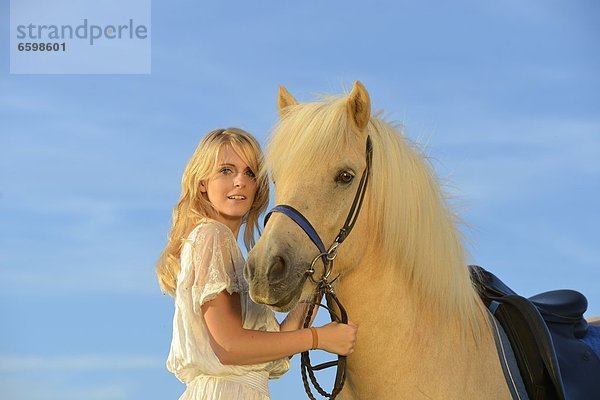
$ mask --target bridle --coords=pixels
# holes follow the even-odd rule
[[[334,262],[340,245],[348,236],[356,222],[362,206],[365,195],[372,162],[372,144],[369,135],[366,142],[366,165],[361,177],[353,202],[344,224],[332,244],[326,249],[320,237],[306,217],[292,206],[286,205],[277,205],[269,211],[265,217],[264,225],[266,225],[272,213],[277,212],[284,214],[293,220],[308,236],[318,249],[319,253],[313,260],[310,267],[304,272],[312,282],[316,284],[316,289],[304,322],[304,328],[309,328],[315,304],[328,310],[331,320],[340,323],[348,324],[347,312],[335,294],[332,285],[339,276],[330,280]],[[339,394],[344,385],[346,374],[346,356],[338,355],[338,360],[312,366],[310,361],[309,352],[305,351],[301,355],[301,367],[302,377],[306,393],[311,400],[316,400],[308,383],[307,373],[313,386],[322,396],[333,399]],[[335,366],[337,367],[334,385],[331,393],[326,392],[317,381],[313,372]],[[322,277],[318,280],[314,278],[315,265],[320,258],[324,266]],[[322,296],[326,298],[327,306],[320,304]],[[339,310],[340,316],[332,308],[334,303]]]

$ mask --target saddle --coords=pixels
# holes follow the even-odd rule
[[[588,400],[596,396],[600,397],[600,358],[582,339],[587,333],[588,325],[582,314],[587,310],[587,300],[583,294],[572,290],[558,290],[542,293],[527,299],[518,295],[493,274],[478,266],[469,266],[472,280],[478,289],[482,300],[502,326],[514,351],[519,371],[530,399]]]

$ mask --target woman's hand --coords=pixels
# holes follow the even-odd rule
[[[318,336],[318,348],[329,352],[345,356],[351,354],[354,350],[356,339],[358,326],[350,321],[347,324],[332,322],[316,329]]]

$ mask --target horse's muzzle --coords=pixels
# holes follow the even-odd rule
[[[278,311],[287,311],[295,305],[300,297],[305,279],[305,276],[297,274],[283,256],[265,257],[264,261],[259,262],[253,254],[250,254],[244,270],[244,276],[249,284],[251,298],[255,303],[264,304]],[[265,269],[264,265],[268,265]]]

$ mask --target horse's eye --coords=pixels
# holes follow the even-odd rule
[[[354,177],[354,173],[353,172],[349,170],[345,170],[345,171],[340,172],[336,178],[336,182],[341,184],[345,184],[346,185],[351,183]]]

